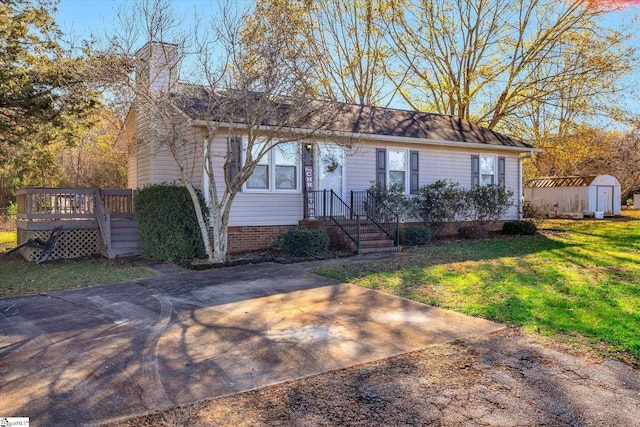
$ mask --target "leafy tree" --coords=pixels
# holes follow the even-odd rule
[[[99,95],[81,77],[85,62],[81,56],[73,56],[57,42],[62,36],[51,15],[54,10],[53,3],[48,1],[8,0],[0,3],[0,179],[5,187],[0,192],[5,194],[20,185],[47,185],[56,181],[58,172],[55,161],[56,146],[71,144],[75,141],[78,130],[90,126],[90,114],[98,103]]]
[[[93,125],[89,128],[80,129],[75,142],[72,146],[61,146],[56,152],[56,163],[61,168],[60,177],[55,185],[63,187],[116,188],[125,188],[127,184],[127,159],[125,150],[118,151],[113,147],[122,125],[117,114],[111,110],[105,108],[97,111],[92,117]]]

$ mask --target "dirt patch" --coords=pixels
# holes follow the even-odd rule
[[[200,259],[185,259],[176,261],[176,264],[181,267],[197,271],[215,268],[220,268],[268,262],[273,262],[283,264],[289,264],[325,260],[337,259],[356,256],[356,254],[349,252],[329,251],[325,256],[305,257],[299,257],[288,254],[284,252],[266,249],[228,254],[226,262],[222,263],[209,263],[208,260]]]
[[[452,425],[640,425],[637,409],[640,405],[640,372],[622,363],[599,359],[591,352],[572,348],[524,334],[518,328],[510,328],[497,333],[467,341],[441,345],[383,360],[268,387],[253,391],[188,405],[177,406],[165,411],[112,424],[117,427],[174,425],[203,426],[289,426]]]

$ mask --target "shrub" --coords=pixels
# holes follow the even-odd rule
[[[537,228],[536,224],[531,221],[508,221],[503,224],[502,232],[506,234],[511,235],[535,235],[537,232]]]
[[[283,250],[287,253],[294,256],[321,256],[327,253],[329,245],[329,236],[325,230],[306,230],[294,229],[281,233],[280,238]]]
[[[16,202],[9,201],[8,207],[7,210],[7,215],[12,216],[13,216],[17,215],[18,209],[18,207]]]
[[[397,214],[399,218],[405,217],[408,211],[409,203],[400,186],[394,185],[388,188],[376,182],[372,181],[369,191],[377,201],[380,201],[387,207]],[[370,206],[365,205],[368,215],[374,217],[377,221],[384,222],[391,222],[395,221],[395,217],[391,217],[385,214],[388,213],[381,207],[374,204]]]
[[[512,204],[512,200],[513,192],[499,185],[490,185],[476,186],[466,191],[465,199],[466,207],[466,212],[470,220],[480,223],[497,220],[501,218]]]
[[[546,213],[544,209],[538,208],[532,205],[530,201],[525,201],[522,206],[522,217],[525,219],[542,219],[546,217]]]
[[[441,227],[447,222],[455,220],[462,210],[464,206],[465,192],[458,183],[444,180],[439,180],[431,184],[421,187],[417,196],[412,199],[412,214],[421,220],[426,225],[436,230]]]
[[[165,260],[174,260],[182,258],[206,257],[206,253],[191,198],[186,188],[182,186],[165,184],[156,184],[144,188],[138,191],[135,201],[136,215],[140,228],[143,253],[151,258]],[[204,198],[198,194],[205,219],[208,219],[208,211],[205,206]]]
[[[482,226],[478,225],[466,225],[458,228],[458,237],[465,239],[476,239],[483,238],[488,236],[488,232],[486,228]]]
[[[431,243],[431,229],[427,227],[402,227],[401,230],[401,240],[403,245],[411,246],[424,245]]]

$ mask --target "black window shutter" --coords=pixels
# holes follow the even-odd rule
[[[233,180],[238,173],[241,167],[242,141],[241,137],[228,137],[227,141],[228,143],[228,151],[227,174],[228,184]]]
[[[472,155],[471,158],[471,184],[472,188],[478,186],[480,183],[480,159],[479,155]]]
[[[418,194],[419,186],[419,151],[410,151],[410,194]]]
[[[382,149],[378,148],[376,151],[376,181],[378,185],[382,187],[386,187],[386,149]]]
[[[506,184],[506,176],[505,172],[506,166],[506,161],[505,157],[498,157],[498,185],[502,186],[504,188]]]

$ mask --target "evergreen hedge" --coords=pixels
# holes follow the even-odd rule
[[[432,238],[431,233],[431,229],[428,227],[417,227],[411,226],[409,227],[402,227],[400,232],[401,234],[401,241],[403,245],[412,246],[422,245],[426,245],[430,243]]]
[[[329,242],[330,241],[328,233],[324,230],[314,230],[294,229],[281,233],[280,239],[283,250],[287,253],[294,256],[323,256],[328,252]]]
[[[186,258],[198,258],[207,257],[192,201],[187,189],[183,186],[171,184],[156,184],[145,187],[138,191],[135,201],[136,216],[139,224],[143,253],[152,258],[162,260],[174,260]],[[208,220],[208,212],[202,195],[198,193],[204,216]]]
[[[502,230],[504,234],[515,235],[535,235],[537,232],[537,227],[535,223],[531,221],[525,221],[520,220],[516,221],[508,221],[503,224]]]

